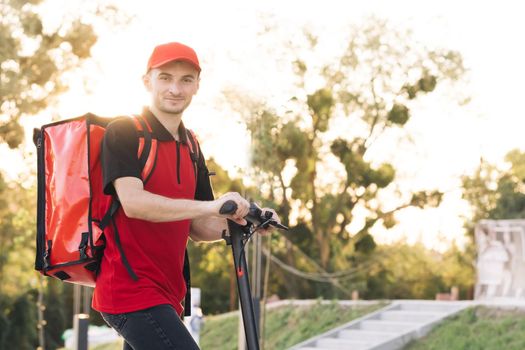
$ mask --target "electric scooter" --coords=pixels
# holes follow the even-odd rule
[[[247,264],[245,256],[245,248],[246,244],[251,237],[258,229],[272,226],[280,229],[287,230],[289,229],[285,226],[272,219],[273,213],[267,212],[263,215],[262,211],[253,201],[250,206],[249,213],[244,217],[248,225],[242,226],[228,219],[228,234],[225,229],[222,233],[222,238],[226,241],[227,245],[231,245],[237,282],[247,346],[249,350],[258,350],[260,349],[257,325],[254,312],[253,300],[251,294]],[[233,214],[237,209],[237,204],[233,201],[229,200],[223,204],[220,210],[220,214]]]

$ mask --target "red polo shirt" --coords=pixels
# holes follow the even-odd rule
[[[114,224],[118,229],[122,248],[130,266],[139,279],[133,280],[125,267],[120,253],[115,243],[114,226],[110,225],[105,231],[106,245],[94,293],[92,307],[97,310],[108,313],[122,313],[135,311],[161,304],[171,304],[180,315],[183,310],[181,303],[184,299],[186,288],[183,276],[184,255],[189,233],[191,220],[157,223],[127,217],[121,207],[114,216]],[[158,141],[157,157],[154,169],[149,179],[144,186],[146,191],[170,198],[211,200],[213,197],[204,160],[200,151],[198,178],[196,181],[185,128],[182,122],[179,131],[180,141],[175,141],[172,136],[153,115],[146,109],[143,114],[153,129],[153,135]],[[137,158],[138,138],[133,122],[128,118],[116,120],[108,126],[103,143],[103,161],[105,192],[113,195],[115,191],[111,182],[118,178],[129,176],[140,178],[141,168]]]

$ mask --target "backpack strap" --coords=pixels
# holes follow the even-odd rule
[[[186,248],[185,253],[183,268],[183,274],[186,286],[186,293],[184,303],[184,316],[191,316],[191,290],[190,267],[188,255],[188,251]],[[186,129],[186,134],[189,141],[188,143],[190,155],[192,162],[194,170],[196,185],[198,178],[198,162],[200,154],[199,151],[199,147],[197,139],[193,131],[189,129]]]
[[[143,117],[138,115],[136,116],[131,116],[139,136],[139,144],[137,154],[141,165],[142,171],[141,176],[144,183],[149,179],[156,163],[157,147],[157,140],[152,137],[152,131],[151,127]],[[113,199],[111,205],[106,212],[99,225],[99,227],[103,230],[109,225],[111,218],[116,212],[120,205],[120,201]]]
[[[190,153],[190,157],[192,161],[194,169],[195,179],[197,182],[198,174],[198,160],[200,155],[199,152],[199,147],[196,136],[195,135],[193,131],[189,129],[186,129],[187,137],[189,141],[188,145]]]
[[[158,143],[157,139],[152,137],[152,129],[146,119],[139,115],[131,117],[134,123],[139,136],[139,143],[137,153],[141,166],[142,170],[141,176],[144,183],[148,181],[154,169],[156,160]]]
[[[139,143],[137,153],[138,158],[142,169],[141,176],[144,183],[148,181],[152,173],[155,166],[157,155],[157,139],[152,137],[152,129],[146,119],[141,116],[133,116],[132,119],[138,134]],[[121,245],[120,237],[117,226],[113,219],[114,214],[115,214],[120,206],[120,202],[114,197],[111,202],[111,204],[101,221],[99,226],[103,231],[111,222],[113,226],[115,235],[115,242],[121,256],[122,261],[128,273],[133,280],[138,280],[138,276],[134,272],[129,263]]]

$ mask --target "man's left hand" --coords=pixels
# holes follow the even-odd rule
[[[268,208],[262,208],[262,214],[263,218],[266,212],[270,212],[273,214],[271,218],[273,220],[279,223],[281,223],[281,221],[274,209]],[[269,227],[265,229],[261,227],[261,228],[256,231],[259,233],[259,234],[264,236],[272,233],[275,229],[276,228],[270,225]]]

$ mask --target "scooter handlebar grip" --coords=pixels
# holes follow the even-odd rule
[[[232,214],[236,212],[237,208],[238,208],[236,203],[232,200],[228,200],[222,205],[219,211],[220,214],[223,215]]]

